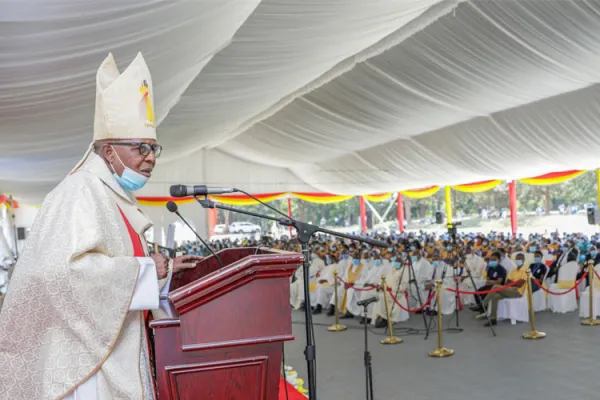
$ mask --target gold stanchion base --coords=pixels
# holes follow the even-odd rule
[[[597,320],[593,318],[589,318],[582,320],[581,323],[583,325],[591,326],[595,326],[600,325],[600,320]]]
[[[540,339],[546,337],[546,335],[544,332],[536,331],[533,331],[523,334],[523,338],[526,339],[533,340]]]
[[[403,341],[403,339],[393,336],[389,336],[387,337],[379,343],[384,344],[395,344],[402,343]]]
[[[451,356],[454,354],[454,350],[452,349],[445,348],[441,347],[429,352],[429,356],[431,357],[442,358]]]
[[[338,324],[335,324],[328,327],[328,331],[334,332],[338,332],[346,330],[347,328],[346,326]]]

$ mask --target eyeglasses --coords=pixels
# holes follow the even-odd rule
[[[152,144],[144,142],[116,142],[107,144],[111,145],[130,146],[138,148],[141,155],[145,157],[149,155],[152,150],[156,158],[159,158],[162,151],[162,146],[157,144]]]

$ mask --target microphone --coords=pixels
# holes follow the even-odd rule
[[[190,186],[182,185],[172,185],[170,188],[170,195],[173,197],[202,196],[213,194],[213,195],[229,193],[237,192],[238,190],[234,188],[210,187],[203,185]]]
[[[367,306],[370,304],[378,301],[378,298],[374,296],[375,297],[373,297],[363,300],[357,302],[357,305],[363,307]]]
[[[217,260],[222,269],[225,266],[220,258],[211,248],[198,234],[190,225],[181,215],[178,211],[178,207],[176,203],[170,200],[166,205],[167,209],[171,212],[176,214],[187,226],[194,234],[204,245]]]

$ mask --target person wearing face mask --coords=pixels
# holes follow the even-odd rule
[[[580,254],[580,270],[577,275],[576,280],[579,281],[585,272],[588,271],[588,264],[591,259],[594,266],[600,263],[600,256],[598,253],[597,247],[595,245],[591,245],[590,250],[588,254],[584,254],[584,258]],[[589,273],[585,281],[585,287],[589,287]]]
[[[149,360],[144,313],[160,308],[160,293],[168,293],[171,273],[194,267],[201,257],[190,255],[170,259],[159,253],[150,255],[144,234],[153,224],[143,212],[132,192],[141,189],[151,176],[162,149],[157,140],[153,107],[154,100],[150,73],[141,52],[121,74],[111,54],[103,61],[96,75],[96,107],[93,128],[93,140],[83,158],[63,181],[47,195],[43,202],[17,265],[0,314],[0,361],[3,377],[13,385],[0,385],[0,399],[84,398],[93,400],[122,397],[141,399],[153,395],[152,387],[143,383],[151,381],[150,364],[139,360]],[[8,358],[35,361],[22,364],[7,362]],[[52,384],[43,384],[41,377],[52,377]],[[44,303],[44,312],[31,312]],[[52,338],[52,340],[29,340],[29,338]],[[36,296],[22,296],[34,290]]]
[[[501,254],[495,251],[490,258],[490,260],[484,272],[483,277],[485,281],[482,287],[477,288],[477,291],[486,291],[491,289],[495,285],[502,285],[507,276],[507,272],[505,268],[500,265]],[[473,311],[481,313],[485,311],[483,307],[483,301],[486,295],[476,295],[474,296],[477,306],[471,309]]]
[[[421,291],[421,298],[424,303],[433,292],[435,285],[435,281],[440,278],[443,282],[443,288],[450,287],[454,287],[453,277],[452,272],[448,266],[441,259],[439,254],[435,253],[432,258],[431,264],[432,268],[430,269],[425,266],[421,266],[418,275],[417,282]],[[452,314],[454,311],[456,303],[456,299],[454,293],[444,290],[442,292],[442,313],[445,315]],[[429,310],[432,314],[436,314],[438,310],[437,303],[434,296],[434,300],[430,304]]]
[[[503,249],[499,249],[498,251],[501,255],[500,265],[506,269],[507,273],[511,273],[509,272],[517,266],[515,264],[509,256]]]
[[[371,265],[368,269],[366,274],[363,280],[358,280],[355,285],[357,287],[361,287],[363,288],[373,286],[378,286],[381,282],[382,275],[386,275],[391,268],[391,264],[388,262],[384,263],[379,253],[375,252],[373,255],[373,259]],[[362,318],[364,311],[364,307],[358,306],[357,302],[351,301],[348,304],[348,309],[351,314],[355,316],[361,316],[361,323],[365,323]],[[361,291],[357,292],[353,290],[359,301],[373,297],[374,291]],[[372,318],[373,302],[367,307],[367,322],[370,323]]]
[[[317,279],[321,270],[326,266],[323,258],[319,256],[320,246],[313,245],[312,248],[310,265],[309,270],[309,275],[310,283],[309,281],[310,295],[310,306],[313,307],[317,305],[316,290]],[[296,279],[291,283],[290,290],[290,297],[292,306],[298,310],[302,310],[306,307],[305,300],[305,296],[303,288],[304,282],[304,277],[302,268],[298,268],[295,273]]]
[[[368,271],[366,266],[367,260],[366,256],[360,253],[354,253],[351,262],[346,268],[342,276],[340,275],[343,280],[352,286],[358,282],[363,281],[367,275]],[[348,305],[353,302],[356,303],[358,300],[358,292],[351,287],[348,288],[344,285],[342,290],[338,290],[338,305],[340,310],[341,318],[352,318],[353,316],[348,309]],[[335,304],[333,297],[330,304]]]
[[[533,262],[529,266],[529,268],[533,277],[544,285],[543,281],[546,274],[548,267],[544,264],[543,259],[543,253],[540,251],[536,251],[534,254],[534,258]],[[532,292],[539,290],[539,286],[532,282]],[[526,264],[526,260],[523,254],[521,254],[522,262]],[[519,263],[519,258],[518,257],[516,261],[518,267]]]
[[[481,281],[481,277],[486,265],[486,264],[483,258],[476,254],[471,246],[466,246],[464,253],[464,269],[460,279],[459,289],[463,291],[471,291],[475,290],[472,282],[469,278],[466,269],[468,269],[476,285]],[[461,295],[461,300],[463,304],[469,306],[474,304],[475,302],[473,295]]]
[[[323,309],[329,306],[334,290],[334,272],[339,270],[340,266],[335,258],[328,254],[325,258],[325,265],[318,274],[315,287],[315,304],[312,310],[313,314],[318,314],[322,313]],[[331,306],[327,313],[331,311],[331,315],[333,315],[334,310]]]
[[[415,276],[410,278],[416,280],[418,287],[423,287],[428,279],[429,280],[433,273],[434,268],[428,260],[422,256],[421,252],[417,250],[411,254],[411,261],[413,269],[414,275]],[[409,303],[412,308],[420,307],[425,300],[421,295],[421,300],[419,303],[419,294],[416,293],[415,285],[410,285],[409,290]]]
[[[580,252],[576,245],[576,242],[572,239],[567,239],[566,247],[559,252],[555,261],[551,264],[549,273],[548,274],[548,278],[554,278],[554,283],[558,282],[558,272],[560,268],[570,262],[579,260],[579,254]]]
[[[522,296],[526,288],[527,272],[528,268],[524,266],[524,255],[520,253],[517,257],[518,266],[513,269],[508,275],[506,279],[506,283],[518,282],[514,286],[505,288],[497,292],[488,294],[483,301],[483,303],[486,307],[490,306],[490,312],[489,317],[490,321],[485,323],[485,326],[496,325],[497,323],[497,311],[499,301],[506,298],[517,298]],[[478,315],[476,319],[484,319],[488,316],[482,311],[482,314]],[[498,288],[505,283],[503,282],[493,284],[491,288]]]
[[[387,299],[390,310],[390,317],[393,323],[405,321],[409,319],[409,314],[396,305],[392,306],[394,303],[389,293],[384,293],[380,288],[376,293],[378,300],[373,306],[371,313],[369,315],[371,320],[373,320],[376,328],[383,328],[387,326],[387,315],[385,307],[385,301],[383,296],[387,296]],[[403,292],[409,288],[409,274],[408,269],[405,264],[399,261],[392,262],[392,268],[385,273],[387,287],[391,289],[398,301],[407,309],[406,297]],[[381,283],[381,275],[379,280]]]

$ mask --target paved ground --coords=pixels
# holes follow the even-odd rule
[[[546,339],[531,341],[522,339],[521,334],[529,330],[528,325],[511,326],[509,322],[502,322],[496,327],[497,337],[493,337],[490,330],[474,319],[474,314],[467,310],[460,314],[462,333],[444,333],[444,346],[455,350],[456,355],[445,359],[432,359],[426,354],[437,346],[435,334],[425,341],[422,335],[399,335],[405,342],[391,347],[379,344],[381,329],[370,332],[368,338],[373,360],[375,400],[476,400],[481,399],[542,400],[596,400],[600,398],[600,327],[589,327],[580,325],[577,313],[559,315],[546,312],[537,314],[538,329],[547,333]],[[363,332],[357,321],[344,321],[351,329],[340,333],[328,332],[324,324],[330,325],[334,319],[320,315],[314,318],[317,349],[318,393],[320,399],[365,400],[365,377],[363,363]],[[305,378],[303,313],[293,310],[292,317],[296,341],[286,343],[286,364],[291,365]],[[398,326],[423,328],[423,320],[411,314],[411,320]],[[444,325],[455,326],[455,322],[445,319]]]

